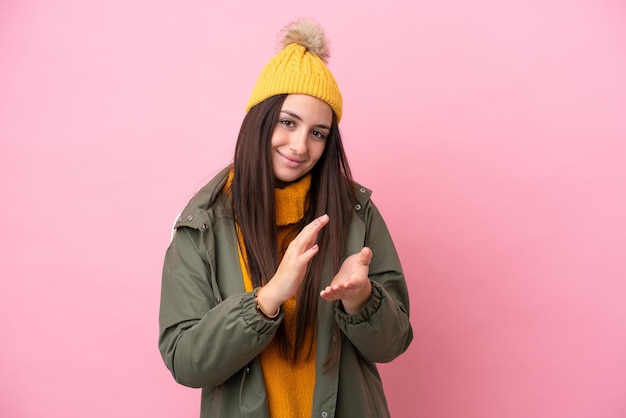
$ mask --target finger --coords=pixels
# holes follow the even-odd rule
[[[319,252],[319,247],[316,243],[314,245],[305,251],[300,257],[301,261],[305,263],[306,263],[310,262],[313,257]]]
[[[325,214],[317,218],[313,221],[306,225],[300,233],[296,237],[292,242],[293,245],[301,248],[301,251],[306,251],[306,249],[316,241],[318,233],[324,226],[328,224],[329,220],[329,216]]]
[[[310,248],[302,248],[302,251],[297,253],[294,252],[293,259],[295,263],[303,268],[312,260],[319,251],[319,247],[317,244],[313,244]],[[283,262],[285,259],[283,256]]]
[[[359,260],[362,264],[367,265],[369,265],[373,257],[373,253],[371,249],[369,247],[365,247],[363,248],[362,248],[359,254]]]
[[[340,298],[336,295],[336,291],[335,293],[330,286],[328,286],[320,292],[320,296],[325,299],[328,300],[336,300]]]
[[[316,233],[320,231],[329,221],[329,216],[326,214],[323,215],[315,219],[306,226],[303,230],[303,231],[309,229],[316,232]]]
[[[346,288],[337,288],[339,289],[333,288],[328,287],[319,293],[321,297],[327,300],[336,300],[343,299],[350,296],[354,292],[350,289]]]

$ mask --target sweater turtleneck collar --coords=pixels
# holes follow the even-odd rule
[[[282,188],[275,188],[275,200],[276,222],[276,226],[285,226],[295,224],[304,218],[306,212],[309,206],[309,191],[312,177],[311,173],[307,173],[306,175]],[[227,180],[223,190],[230,190],[234,176],[234,170],[230,170]]]

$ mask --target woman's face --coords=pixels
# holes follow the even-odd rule
[[[324,151],[332,122],[333,114],[329,105],[323,101],[312,96],[299,94],[292,94],[287,96],[283,104],[271,138],[271,157],[273,173],[279,182],[288,183],[295,181],[310,171],[321,157]]]

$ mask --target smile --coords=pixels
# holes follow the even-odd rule
[[[275,152],[277,152],[279,156],[281,156],[284,161],[286,165],[294,167],[296,167],[306,162],[306,160],[302,160],[294,159],[285,155],[278,151]]]

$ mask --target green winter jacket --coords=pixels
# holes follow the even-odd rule
[[[253,293],[245,292],[237,251],[237,239],[229,196],[221,192],[230,167],[227,167],[196,194],[182,213],[175,226],[176,231],[165,257],[162,282],[159,347],[163,359],[176,381],[186,386],[202,389],[201,418],[258,418],[269,417],[264,381],[258,355],[271,341],[282,319],[282,313],[277,320],[268,320],[257,314]],[[385,223],[370,198],[371,191],[357,185],[355,211],[350,226],[346,255],[354,254],[366,245],[374,251],[369,273],[372,284],[372,295],[366,305],[355,315],[347,315],[338,303],[319,300],[316,342],[316,380],[313,401],[313,418],[377,418],[389,416],[381,380],[375,364],[393,360],[407,349],[413,337],[409,316],[409,297],[401,265]],[[339,324],[342,348],[339,365],[330,369],[324,367],[335,338],[333,321]],[[329,284],[334,274],[329,273],[322,277],[321,289]]]

